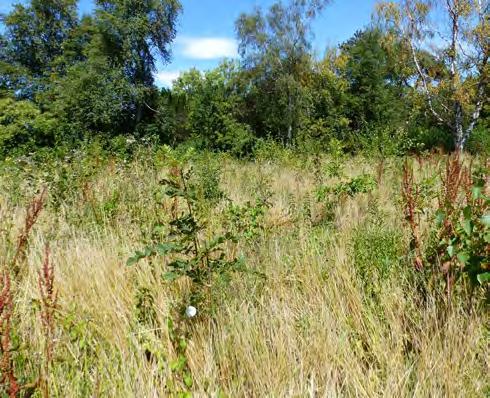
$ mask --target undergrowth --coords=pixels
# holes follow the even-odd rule
[[[30,158],[28,168],[11,162],[0,174],[0,395],[9,397],[142,396],[485,396],[488,392],[488,327],[489,218],[488,166],[482,158],[433,156],[405,161],[389,157],[372,166],[361,158],[350,158],[334,147],[332,153],[305,160],[290,153],[271,160],[268,146],[257,149],[261,159],[254,162],[237,161],[219,154],[164,148],[135,149],[129,160],[100,153],[73,154],[71,159],[43,159],[43,165]]]

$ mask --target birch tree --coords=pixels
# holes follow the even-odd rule
[[[328,4],[329,0],[292,0],[287,3],[279,1],[275,3],[265,12],[258,8],[250,14],[241,14],[236,23],[236,30],[239,44],[238,48],[246,78],[250,81],[251,93],[248,97],[253,111],[254,126],[256,130],[263,130],[281,139],[284,143],[291,144],[294,140],[304,102],[304,90],[303,77],[309,72],[311,57],[310,53],[312,32],[311,24],[316,15]]]
[[[425,98],[428,110],[432,116],[439,124],[447,126],[452,133],[456,150],[462,150],[476,125],[486,101],[488,101],[490,33],[489,0],[402,0],[398,2],[380,2],[377,7],[378,15],[388,31],[401,37],[405,42],[416,71],[415,87]],[[435,62],[441,67],[437,73],[428,65]]]

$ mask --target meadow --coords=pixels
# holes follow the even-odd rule
[[[448,173],[457,162],[460,177],[471,163],[474,199],[483,223],[473,220],[471,243],[480,250],[481,267],[488,267],[488,242],[482,246],[481,236],[488,238],[488,199],[483,200],[488,169],[485,158],[452,159],[445,155],[427,155],[409,159],[334,155],[302,156],[286,149],[269,148],[257,154],[254,161],[234,159],[228,155],[162,148],[140,148],[130,156],[114,157],[95,150],[70,152],[63,160],[25,158],[4,161],[0,175],[0,260],[4,269],[0,299],[3,396],[86,397],[239,396],[484,397],[489,393],[488,288],[483,278],[463,271],[461,255],[445,262],[434,240],[442,234],[435,225],[441,205],[441,195],[448,195]],[[457,186],[454,204],[469,200],[463,182]],[[191,304],[198,311],[194,317],[184,315]]]

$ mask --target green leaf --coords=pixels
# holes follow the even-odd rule
[[[461,224],[464,230],[467,235],[471,235],[473,230],[473,225],[471,219],[464,219]]]
[[[181,355],[179,355],[178,359],[170,363],[170,367],[172,371],[181,372],[185,367],[187,363],[187,360],[185,356]]]
[[[490,272],[484,272],[486,273],[479,274],[477,277],[478,282],[482,285],[485,283],[490,283]]]
[[[181,276],[177,273],[173,272],[165,272],[162,277],[165,281],[170,282],[171,282],[179,278]]]
[[[482,194],[483,188],[482,186],[473,186],[472,189],[472,193],[473,199],[477,200],[478,199],[480,198]]]
[[[185,384],[188,388],[191,388],[193,384],[192,376],[187,372],[186,371],[183,377],[183,380]]]
[[[168,318],[167,319],[167,326],[170,333],[171,331],[173,335],[173,321],[170,317]]]
[[[453,257],[454,253],[454,247],[451,245],[450,244],[447,248],[447,252],[450,257]]]
[[[470,220],[472,216],[472,210],[471,206],[466,206],[463,210],[463,215],[465,220]]]
[[[192,263],[192,260],[187,261],[185,260],[177,259],[168,264],[168,267],[173,268],[171,269],[185,270],[189,268],[191,263]]]
[[[446,216],[445,213],[442,209],[438,209],[435,216],[436,225],[438,228],[442,225],[444,221]]]
[[[158,254],[163,255],[174,252],[179,252],[182,248],[183,247],[179,245],[171,242],[166,242],[168,243],[161,243],[155,246],[155,249]]]
[[[485,226],[486,227],[490,227],[490,214],[485,214],[481,217],[481,221]]]
[[[138,256],[135,256],[131,257],[127,260],[126,265],[127,266],[132,266],[137,263],[140,259],[140,257]]]
[[[154,255],[154,251],[152,247],[147,246],[145,249],[144,253],[144,257],[148,257],[152,255],[153,253]]]
[[[212,249],[220,245],[225,242],[225,237],[223,236],[218,236],[220,237],[213,239],[215,240],[210,241],[208,245],[208,250]]]
[[[470,258],[470,255],[468,253],[464,252],[459,252],[461,253],[458,253],[457,257],[460,262],[465,265],[467,264]]]

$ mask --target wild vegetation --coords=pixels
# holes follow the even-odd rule
[[[378,3],[372,22],[336,48],[327,48],[322,58],[312,51],[312,22],[318,14],[329,10],[327,0],[293,0],[241,15],[235,23],[240,58],[225,61],[215,69],[204,72],[195,69],[183,73],[170,88],[158,89],[153,81],[156,64],[170,62],[172,40],[176,37],[176,21],[182,10],[178,0],[96,0],[92,14],[79,17],[75,0],[32,0],[2,17],[3,32],[0,37],[0,156],[22,155],[42,147],[77,147],[82,142],[97,139],[110,142],[116,147],[125,139],[145,140],[172,145],[187,143],[198,149],[229,152],[240,157],[251,157],[255,148],[268,139],[315,154],[327,150],[332,140],[340,140],[349,153],[368,150],[396,155],[442,148],[449,150],[455,148],[488,154],[489,43],[488,0],[453,0],[449,1],[409,0]]]
[[[118,396],[205,395],[228,396],[268,395],[455,396],[485,396],[488,392],[488,270],[490,225],[488,218],[488,165],[480,158],[433,155],[406,162],[396,158],[373,162],[361,157],[344,159],[332,176],[330,154],[314,159],[277,147],[274,160],[238,161],[227,155],[173,150],[168,147],[138,149],[130,159],[113,157],[94,145],[61,162],[50,158],[6,163],[1,176],[2,280],[2,381],[5,394],[25,397],[31,390],[44,396]],[[190,305],[198,311],[195,316],[185,316]],[[47,193],[36,193],[44,186]]]
[[[227,60],[214,70],[184,72],[169,89],[157,89],[152,78],[158,56],[168,62],[181,8],[179,1],[96,0],[93,13],[79,18],[75,0],[30,1],[2,17],[0,44],[0,396],[10,397],[304,396],[485,397],[490,393],[489,313],[490,291],[490,218],[488,104],[488,2],[480,0],[379,2],[370,25],[320,59],[311,52],[311,22],[320,12],[328,12],[328,1],[295,0],[241,15],[236,23],[240,60]]]

